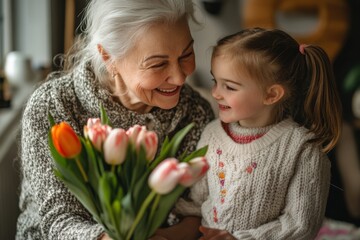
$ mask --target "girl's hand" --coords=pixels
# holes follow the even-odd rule
[[[235,240],[237,239],[228,232],[229,231],[224,230],[209,228],[202,226],[199,227],[200,232],[204,235],[199,239],[204,240]]]

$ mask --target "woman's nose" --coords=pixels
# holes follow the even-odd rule
[[[179,86],[183,85],[186,79],[187,75],[180,65],[178,65],[174,67],[173,68],[171,71],[170,76],[168,80],[168,82],[173,84]]]

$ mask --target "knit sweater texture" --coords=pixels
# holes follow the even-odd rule
[[[211,167],[205,176],[191,188],[190,197],[191,201],[179,200],[176,207],[176,211],[184,215],[195,215],[202,216],[202,225],[213,228],[226,230],[238,239],[289,240],[314,239],[323,221],[330,181],[330,161],[318,146],[307,142],[312,136],[307,129],[300,127],[292,119],[287,119],[269,128],[264,135],[245,144],[235,143],[231,137],[225,132],[220,121],[216,119],[206,127],[199,143],[199,147],[208,145],[207,158]],[[232,134],[249,135],[263,134],[262,130],[237,127],[232,126]]]
[[[102,226],[96,223],[89,213],[54,174],[53,169],[54,165],[50,153],[48,145],[48,134],[50,127],[48,119],[48,112],[52,115],[57,123],[65,121],[73,127],[76,133],[82,135],[83,127],[87,122],[87,118],[96,118],[100,116],[99,111],[100,102],[104,107],[113,126],[114,127],[127,129],[136,124],[145,125],[151,130],[155,131],[158,135],[160,144],[166,136],[172,137],[177,131],[194,121],[195,126],[184,139],[181,149],[194,150],[204,127],[214,116],[209,103],[187,85],[182,88],[179,102],[177,106],[169,110],[165,110],[154,107],[149,113],[141,114],[128,110],[117,101],[113,97],[109,91],[98,83],[89,64],[85,64],[76,68],[71,74],[52,74],[33,94],[29,100],[23,114],[22,123],[21,146],[21,169],[22,177],[20,201],[20,207],[21,213],[18,219],[16,239],[45,239],[58,240],[71,239],[85,240],[97,239],[104,230]]]

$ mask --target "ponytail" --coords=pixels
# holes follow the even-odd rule
[[[304,52],[308,74],[308,89],[304,103],[304,126],[315,134],[315,138],[311,141],[322,146],[324,152],[329,152],[335,145],[340,137],[341,127],[341,104],[336,85],[335,78],[329,58],[322,48],[310,45],[305,47]]]

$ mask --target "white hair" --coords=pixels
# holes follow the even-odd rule
[[[111,55],[111,61],[122,58],[133,45],[137,38],[152,25],[159,22],[164,23],[172,23],[184,17],[196,21],[194,15],[194,6],[192,0],[91,0],[85,10],[85,17],[83,23],[83,33],[81,38],[77,41],[74,54],[70,55],[68,61],[69,68],[73,68],[69,65],[86,61],[90,61],[92,65],[94,72],[99,81],[107,85],[108,74],[105,64],[97,47],[99,43],[110,57]]]

